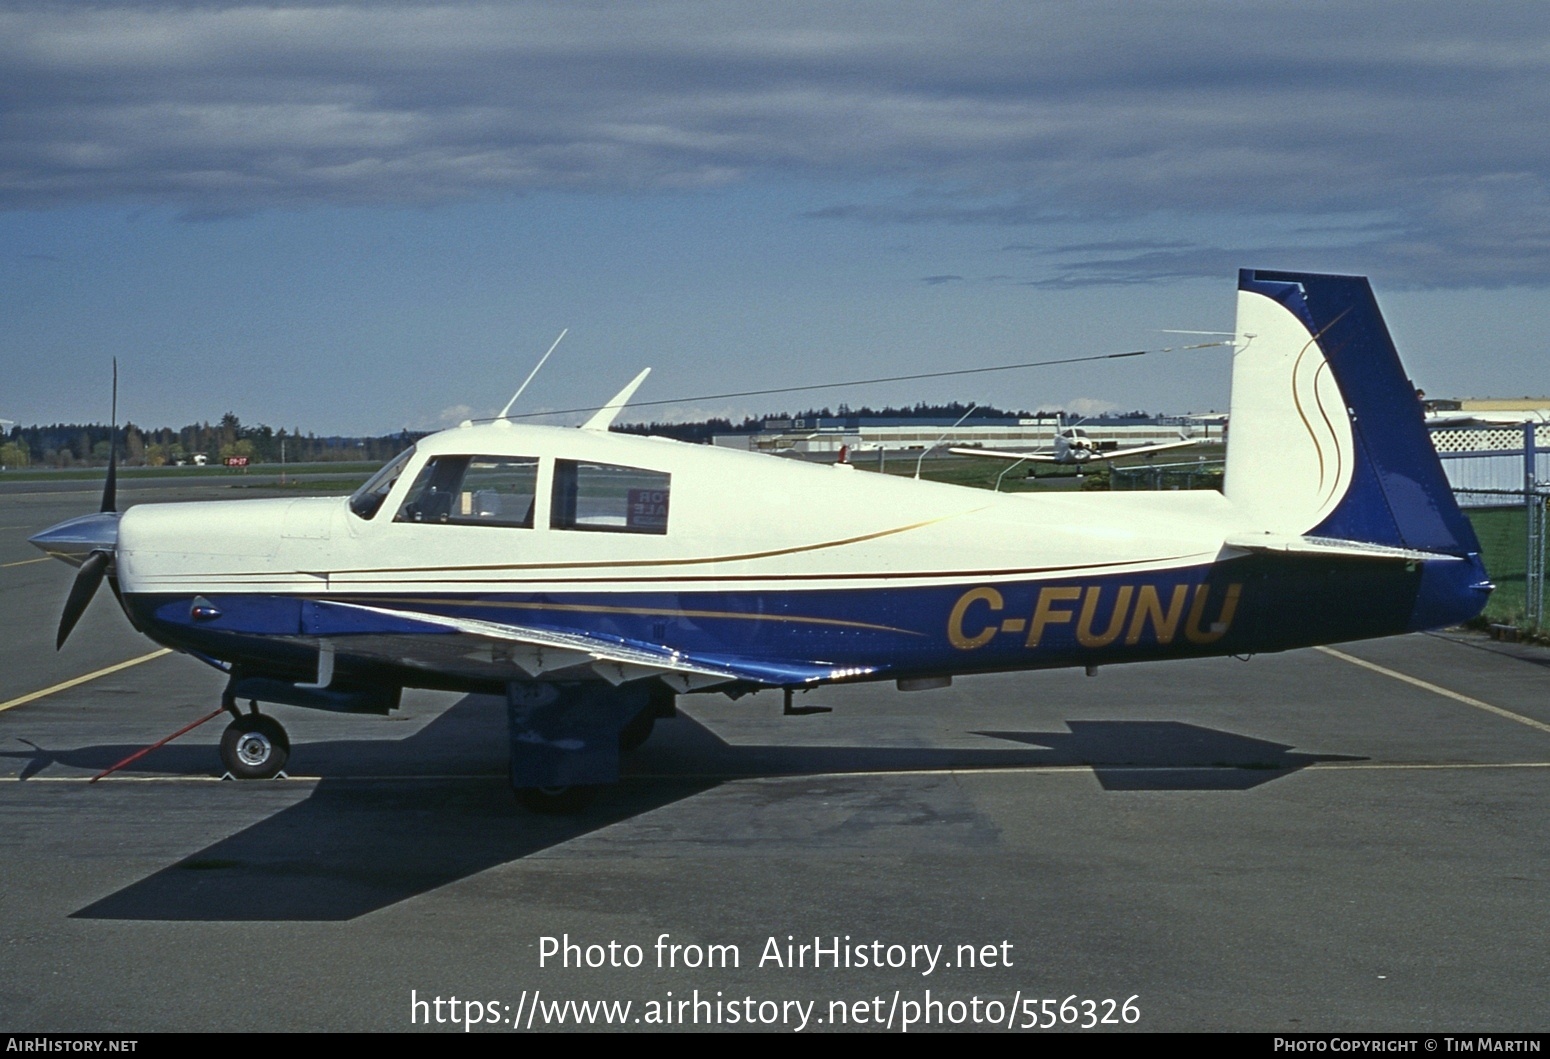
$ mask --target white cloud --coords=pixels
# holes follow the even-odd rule
[[[1067,414],[1076,416],[1089,417],[1128,410],[1111,401],[1088,397],[1075,397],[1063,402],[1061,407]]]

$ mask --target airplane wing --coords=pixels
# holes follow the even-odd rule
[[[1199,444],[1198,440],[1181,440],[1172,442],[1141,446],[1105,452],[1092,451],[1084,460],[1070,460],[1062,461],[1055,455],[1046,453],[1020,452],[969,447],[951,447],[948,451],[956,455],[977,456],[997,459],[1054,463],[1091,462],[1105,461],[1127,456],[1157,452]]]
[[[955,446],[948,449],[950,453],[958,455],[982,457],[1007,460],[1045,462],[1059,462],[1055,456],[1045,453],[1005,451],[972,447]]]
[[[819,661],[773,661],[726,655],[691,655],[655,644],[569,631],[561,631],[354,603],[320,601],[313,603],[311,629],[316,635],[336,637],[336,650],[345,655],[376,657],[415,667],[434,666],[439,672],[457,668],[456,658],[486,674],[504,666],[514,679],[583,678],[593,674],[614,685],[655,676],[682,693],[737,681],[779,687],[874,673],[878,667],[843,668]]]
[[[1174,442],[1161,443],[1103,452],[1094,452],[1089,458],[1089,462],[1099,460],[1110,460],[1122,457],[1157,452],[1200,444],[1198,440],[1182,440]]]

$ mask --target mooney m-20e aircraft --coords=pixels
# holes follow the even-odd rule
[[[1008,495],[607,431],[635,383],[579,430],[490,422],[433,434],[391,462],[350,497],[145,505],[116,514],[110,484],[101,513],[63,523],[32,538],[44,550],[81,566],[60,626],[61,643],[105,576],[137,630],[229,674],[224,703],[234,716],[221,745],[226,768],[244,778],[275,775],[290,749],[284,731],[257,703],[387,713],[407,686],[504,694],[508,707],[512,783],[530,805],[567,810],[619,776],[621,748],[641,741],[681,694],[803,689],[832,682],[895,679],[902,690],[940,686],[960,674],[1273,651],[1440,627],[1475,616],[1491,591],[1473,531],[1457,507],[1366,279],[1246,269],[1240,276],[1231,401],[1232,430],[1223,491]]]

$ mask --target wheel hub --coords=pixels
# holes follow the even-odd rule
[[[250,767],[260,767],[269,760],[273,751],[272,745],[267,737],[260,733],[250,732],[243,735],[236,745],[236,755],[243,764]]]

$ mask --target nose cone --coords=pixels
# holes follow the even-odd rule
[[[76,517],[57,524],[30,537],[29,542],[50,555],[79,567],[94,552],[113,553],[117,541],[120,516],[119,512],[103,512]]]

